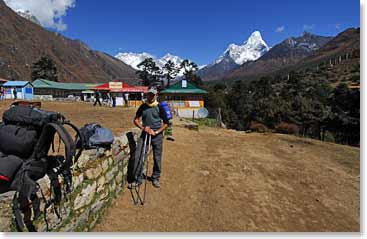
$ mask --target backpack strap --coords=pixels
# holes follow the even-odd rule
[[[82,153],[82,152],[85,148],[85,143],[86,141],[84,135],[82,134],[81,133],[77,127],[69,121],[65,121],[64,124],[70,126],[76,133],[76,137],[74,143],[76,145],[78,138],[81,140],[81,146],[78,151],[75,155],[74,160],[74,162],[77,162]]]
[[[29,232],[36,232],[37,230],[33,224],[32,217],[32,211],[33,213],[33,218],[36,219],[40,216],[40,201],[36,193],[38,189],[38,186],[32,187],[37,184],[28,177],[26,172],[24,172],[22,180],[22,185],[20,185],[20,189],[15,194],[13,198],[13,212],[15,217],[15,221],[16,227],[18,231],[23,231],[25,226]],[[28,198],[27,195],[29,192],[30,196]],[[27,188],[27,190],[23,189]],[[23,213],[23,218],[22,216]]]
[[[62,125],[57,123],[49,123],[43,127],[42,133],[34,151],[35,158],[39,158],[46,157],[47,154],[53,141],[56,132],[58,134],[62,142],[64,143],[65,147],[65,160],[63,163],[66,168],[72,167],[73,163],[73,158],[75,155],[76,149],[74,141],[71,137],[70,135]]]
[[[14,216],[14,220],[17,230],[17,231],[21,232],[23,231],[25,226],[23,220],[22,214],[20,209],[18,196],[18,192],[16,192],[13,198],[12,203],[12,208]]]
[[[59,205],[61,201],[62,193],[60,184],[58,180],[58,172],[54,172],[52,176],[50,176],[50,169],[48,173],[51,180],[51,184],[52,190],[55,196],[51,200],[46,200],[45,196],[36,180],[42,177],[45,173],[46,167],[51,165],[42,160],[32,160],[24,163],[21,169],[20,169],[14,182],[13,189],[15,189],[16,193],[13,199],[13,212],[14,214],[16,227],[18,231],[23,231],[26,226],[28,231],[33,232],[37,231],[35,226],[33,225],[33,221],[38,218],[41,214],[40,207],[40,198],[36,195],[39,190],[44,201],[44,218],[46,225],[46,230],[49,231],[49,226],[47,220],[47,210],[52,204]],[[56,208],[54,208],[55,213],[61,221],[61,218]],[[33,215],[33,220],[32,220],[32,213]]]

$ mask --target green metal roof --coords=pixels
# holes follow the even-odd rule
[[[207,94],[208,92],[204,90],[199,88],[193,84],[187,81],[187,83],[186,87],[182,87],[182,81],[184,80],[181,80],[168,88],[160,92],[160,94],[171,94],[175,93],[192,94]]]
[[[48,89],[52,89],[71,90],[87,90],[96,86],[100,84],[101,83],[64,83],[56,82],[42,79],[38,79],[33,82],[32,83],[33,87],[37,89],[37,88]]]

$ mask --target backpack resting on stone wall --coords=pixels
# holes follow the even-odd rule
[[[0,156],[0,166],[1,164],[0,171],[0,193],[3,193],[9,191],[10,186],[15,177],[17,172],[20,168],[23,162],[23,160],[17,156],[11,155],[7,156],[2,154]]]
[[[75,126],[69,122],[65,120],[65,117],[58,113],[44,111],[40,109],[26,106],[14,106],[3,113],[3,122],[0,126],[0,193],[11,191],[16,191],[13,201],[13,211],[17,228],[19,231],[23,231],[26,225],[28,231],[37,231],[32,222],[40,216],[40,200],[37,195],[39,188],[37,180],[42,178],[47,174],[51,181],[53,197],[45,203],[44,213],[46,213],[47,209],[52,203],[57,204],[61,203],[62,191],[66,193],[71,191],[72,176],[71,167],[78,159],[83,149],[82,146],[77,153],[74,141],[64,126],[69,126],[76,132],[77,136],[83,140],[83,137]],[[49,155],[49,149],[54,150],[54,140],[56,134],[65,146],[65,152],[61,155]],[[63,189],[59,181],[60,175],[63,179]],[[45,216],[46,225],[48,231],[48,224]],[[43,192],[41,191],[44,200]]]
[[[0,124],[0,151],[5,154],[10,155],[16,155],[22,158],[26,158],[30,157],[33,152],[35,146],[37,142],[37,131],[33,129],[28,129],[20,126],[14,125],[10,125]]]
[[[83,137],[84,146],[81,142],[78,137],[78,139],[76,144],[78,148],[82,146],[86,149],[105,148],[110,148],[110,147],[114,140],[114,137],[111,130],[107,128],[102,127],[100,124],[94,123],[90,123],[85,125],[80,129],[79,128],[80,133]]]

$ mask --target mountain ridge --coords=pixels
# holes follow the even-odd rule
[[[216,79],[224,76],[231,71],[239,67],[243,64],[250,61],[255,61],[267,52],[268,52],[270,48],[262,38],[260,31],[254,31],[249,37],[246,41],[239,45],[233,43],[229,45],[222,55],[217,58],[214,62],[201,69],[198,73],[203,79],[205,81]]]
[[[16,11],[17,14],[36,24],[40,26],[41,26],[41,24],[39,20],[32,14],[27,10],[28,11],[21,10]]]
[[[26,80],[31,81],[31,65],[41,57],[45,55],[51,58],[57,66],[59,79],[60,82],[106,82],[117,79],[124,79],[125,83],[137,84],[138,80],[133,69],[129,66],[116,59],[108,54],[90,49],[87,45],[79,40],[73,40],[63,36],[56,32],[51,32],[19,15],[8,7],[3,1],[0,1],[0,38],[2,39],[0,43],[0,78]]]
[[[123,53],[119,53],[114,57],[120,60],[126,64],[129,65],[136,70],[140,69],[136,66],[138,65],[143,61],[148,58],[152,58],[158,67],[162,70],[165,64],[170,60],[177,66],[175,67],[179,67],[180,65],[184,60],[184,59],[178,56],[167,53],[163,56],[160,58],[158,58],[148,53],[144,52],[140,53],[127,52]],[[178,72],[177,77],[182,77],[184,74],[184,70],[182,69]]]
[[[245,63],[223,78],[230,79],[262,74],[268,74],[279,70],[286,67],[297,63],[306,57],[312,54],[312,52],[316,51],[323,47],[332,37],[319,36],[306,32],[298,37],[290,37],[277,44],[271,48],[268,52],[255,61]]]
[[[170,59],[176,65],[182,64],[181,63],[184,59],[178,56],[167,53],[163,56],[161,58],[157,58],[157,57],[149,53],[145,52],[140,53],[128,52],[123,52],[116,54],[114,57],[129,65],[132,67],[137,70],[140,69],[136,66],[139,64],[143,61],[148,58],[152,58],[161,69]]]

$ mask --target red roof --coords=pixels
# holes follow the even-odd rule
[[[145,93],[148,91],[148,87],[142,86],[131,86],[125,83],[121,82],[109,82],[92,88],[92,90],[96,90],[114,92],[138,92]]]

